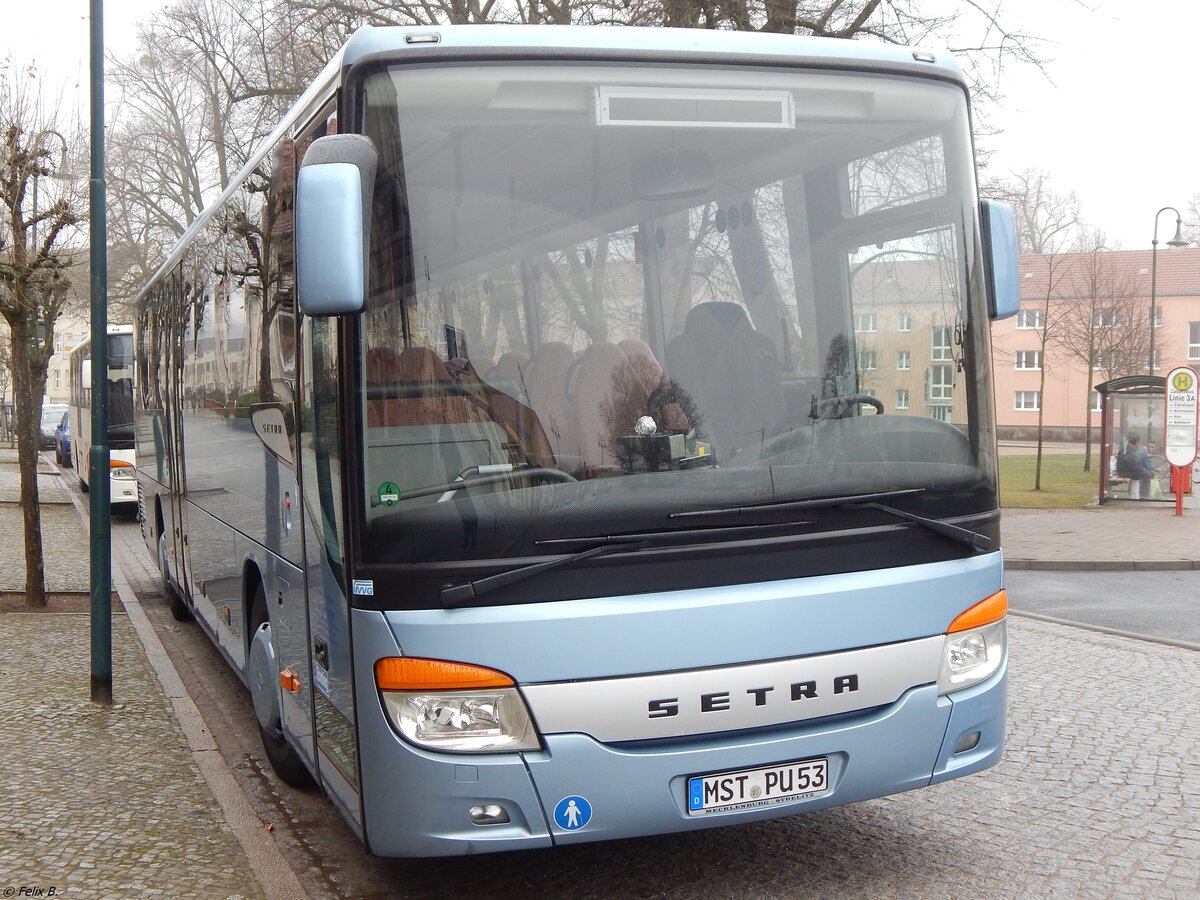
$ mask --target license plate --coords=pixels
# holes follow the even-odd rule
[[[691,777],[688,781],[688,811],[690,815],[701,815],[715,812],[759,807],[811,797],[826,793],[828,789],[827,758],[816,758],[754,769]]]

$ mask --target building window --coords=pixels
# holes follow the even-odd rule
[[[1040,329],[1044,326],[1043,310],[1039,309],[1022,309],[1018,311],[1016,328],[1021,329]]]
[[[873,389],[862,389],[858,392],[867,397],[876,398],[876,391]]]
[[[1160,349],[1156,348],[1153,351],[1151,362],[1151,372],[1158,370],[1160,365]]]
[[[1099,391],[1093,390],[1091,393],[1091,412],[1097,413],[1102,411],[1102,399]]]
[[[932,333],[932,346],[931,359],[936,360],[948,360],[952,359],[951,350],[951,331],[950,326],[934,326]]]
[[[953,383],[953,367],[948,365],[935,365],[930,368],[929,375],[928,398],[931,403],[938,404],[944,404],[951,400],[951,395]]]
[[[1120,368],[1121,358],[1119,351],[1111,349],[1098,352],[1093,364],[1093,371],[1105,370],[1115,372]]]
[[[860,371],[876,369],[876,351],[860,351],[858,354],[858,368]]]
[[[905,410],[909,409],[909,391],[906,389],[896,389],[895,409],[900,410]]]
[[[1030,410],[1035,411],[1040,408],[1040,392],[1036,391],[1014,391],[1014,410]]]
[[[1027,350],[1025,351],[1017,351],[1015,358],[1015,368],[1018,370],[1041,370],[1041,350]]]
[[[1119,323],[1119,316],[1118,312],[1114,307],[1095,309],[1093,316],[1093,328],[1110,328],[1117,327]]]
[[[907,332],[911,331],[911,314],[908,312],[901,312],[898,316],[897,330],[900,332]]]
[[[911,370],[911,353],[907,350],[900,350],[897,354],[896,366],[897,370],[906,371]]]
[[[1150,318],[1152,327],[1159,328],[1163,326],[1162,310],[1161,306],[1156,305],[1152,314],[1148,313],[1148,317]]]
[[[1188,359],[1193,360],[1200,359],[1200,322],[1189,322],[1189,328],[1188,351]]]
[[[854,331],[858,333],[868,333],[877,331],[877,318],[875,313],[862,313],[854,315]]]

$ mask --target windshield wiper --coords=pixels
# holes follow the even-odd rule
[[[443,586],[439,594],[439,598],[444,606],[448,608],[462,605],[498,589],[527,579],[541,573],[561,566],[591,558],[618,549],[631,549],[639,545],[631,543],[607,543],[574,553],[525,566],[463,584]]]
[[[913,488],[879,492],[845,495],[789,501],[772,501],[751,506],[725,507],[674,513],[670,514],[669,518],[694,518],[718,516],[755,514],[768,510],[811,509],[837,507],[871,502],[894,497],[925,492],[925,488]]]
[[[766,510],[852,507],[873,508],[921,526],[935,533],[965,545],[978,552],[991,552],[997,549],[995,543],[986,535],[939,520],[904,511],[877,501],[899,496],[923,493],[925,488],[915,488],[880,492],[846,495],[794,501],[780,501],[748,506],[709,509],[671,514],[671,518],[681,518],[755,514]]]
[[[650,544],[682,544],[718,534],[728,538],[731,532],[756,532],[785,529],[813,523],[807,521],[794,522],[721,526],[705,528],[608,535],[595,535],[537,541],[537,545],[556,545],[588,543],[593,546],[571,553],[458,585],[447,585],[441,589],[439,597],[445,607],[452,607],[462,605],[497,590],[553,569],[616,551],[639,550]]]
[[[935,533],[965,545],[978,552],[991,552],[997,549],[995,543],[985,535],[941,520],[925,517],[876,502],[867,502],[860,504],[851,504],[879,510],[899,518],[918,524]]]

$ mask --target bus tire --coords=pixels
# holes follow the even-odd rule
[[[166,538],[165,534],[159,534],[159,559],[161,583],[161,587],[164,597],[168,600],[170,610],[174,619],[180,622],[185,622],[193,620],[193,615],[186,602],[172,584],[168,574],[168,568]]]
[[[283,733],[280,704],[279,669],[273,646],[264,590],[261,584],[257,588],[250,619],[252,637],[247,665],[247,676],[264,751],[276,775],[287,785],[298,788],[311,786],[314,780],[305,763]]]

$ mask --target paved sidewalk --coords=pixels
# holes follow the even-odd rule
[[[114,706],[107,710],[89,701],[89,618],[86,614],[0,613],[0,673],[0,890],[31,888],[24,896],[55,896],[68,898],[135,897],[256,898],[266,896],[196,764],[178,722],[127,616],[113,617],[114,670],[121,673]]]
[[[90,618],[86,611],[89,575],[87,531],[61,477],[44,457],[39,472],[47,587],[53,601],[48,611],[30,612],[13,602],[0,620],[0,760],[0,891],[3,895],[78,898],[138,897],[257,898],[279,893],[263,887],[205,769],[211,768],[189,739],[183,707],[167,691],[130,613],[115,599],[112,619],[114,706],[105,709],[90,701]],[[23,530],[15,452],[0,449],[0,592],[10,596],[24,592]],[[120,577],[114,552],[114,583]]]
[[[1185,508],[1182,515],[1176,517],[1173,505],[1127,502],[1080,509],[1055,509],[1045,510],[1005,509],[1002,513],[1001,538],[1007,568],[1013,569],[1076,570],[1105,571],[1113,570],[1200,569],[1200,509]]]
[[[38,485],[43,535],[52,537],[43,541],[44,568],[47,592],[52,593],[90,593],[90,576],[87,551],[87,532],[75,509],[63,478],[51,462],[50,453],[43,453],[39,458]],[[20,506],[20,476],[15,449],[0,449],[0,593],[25,593],[24,529],[23,512]]]

